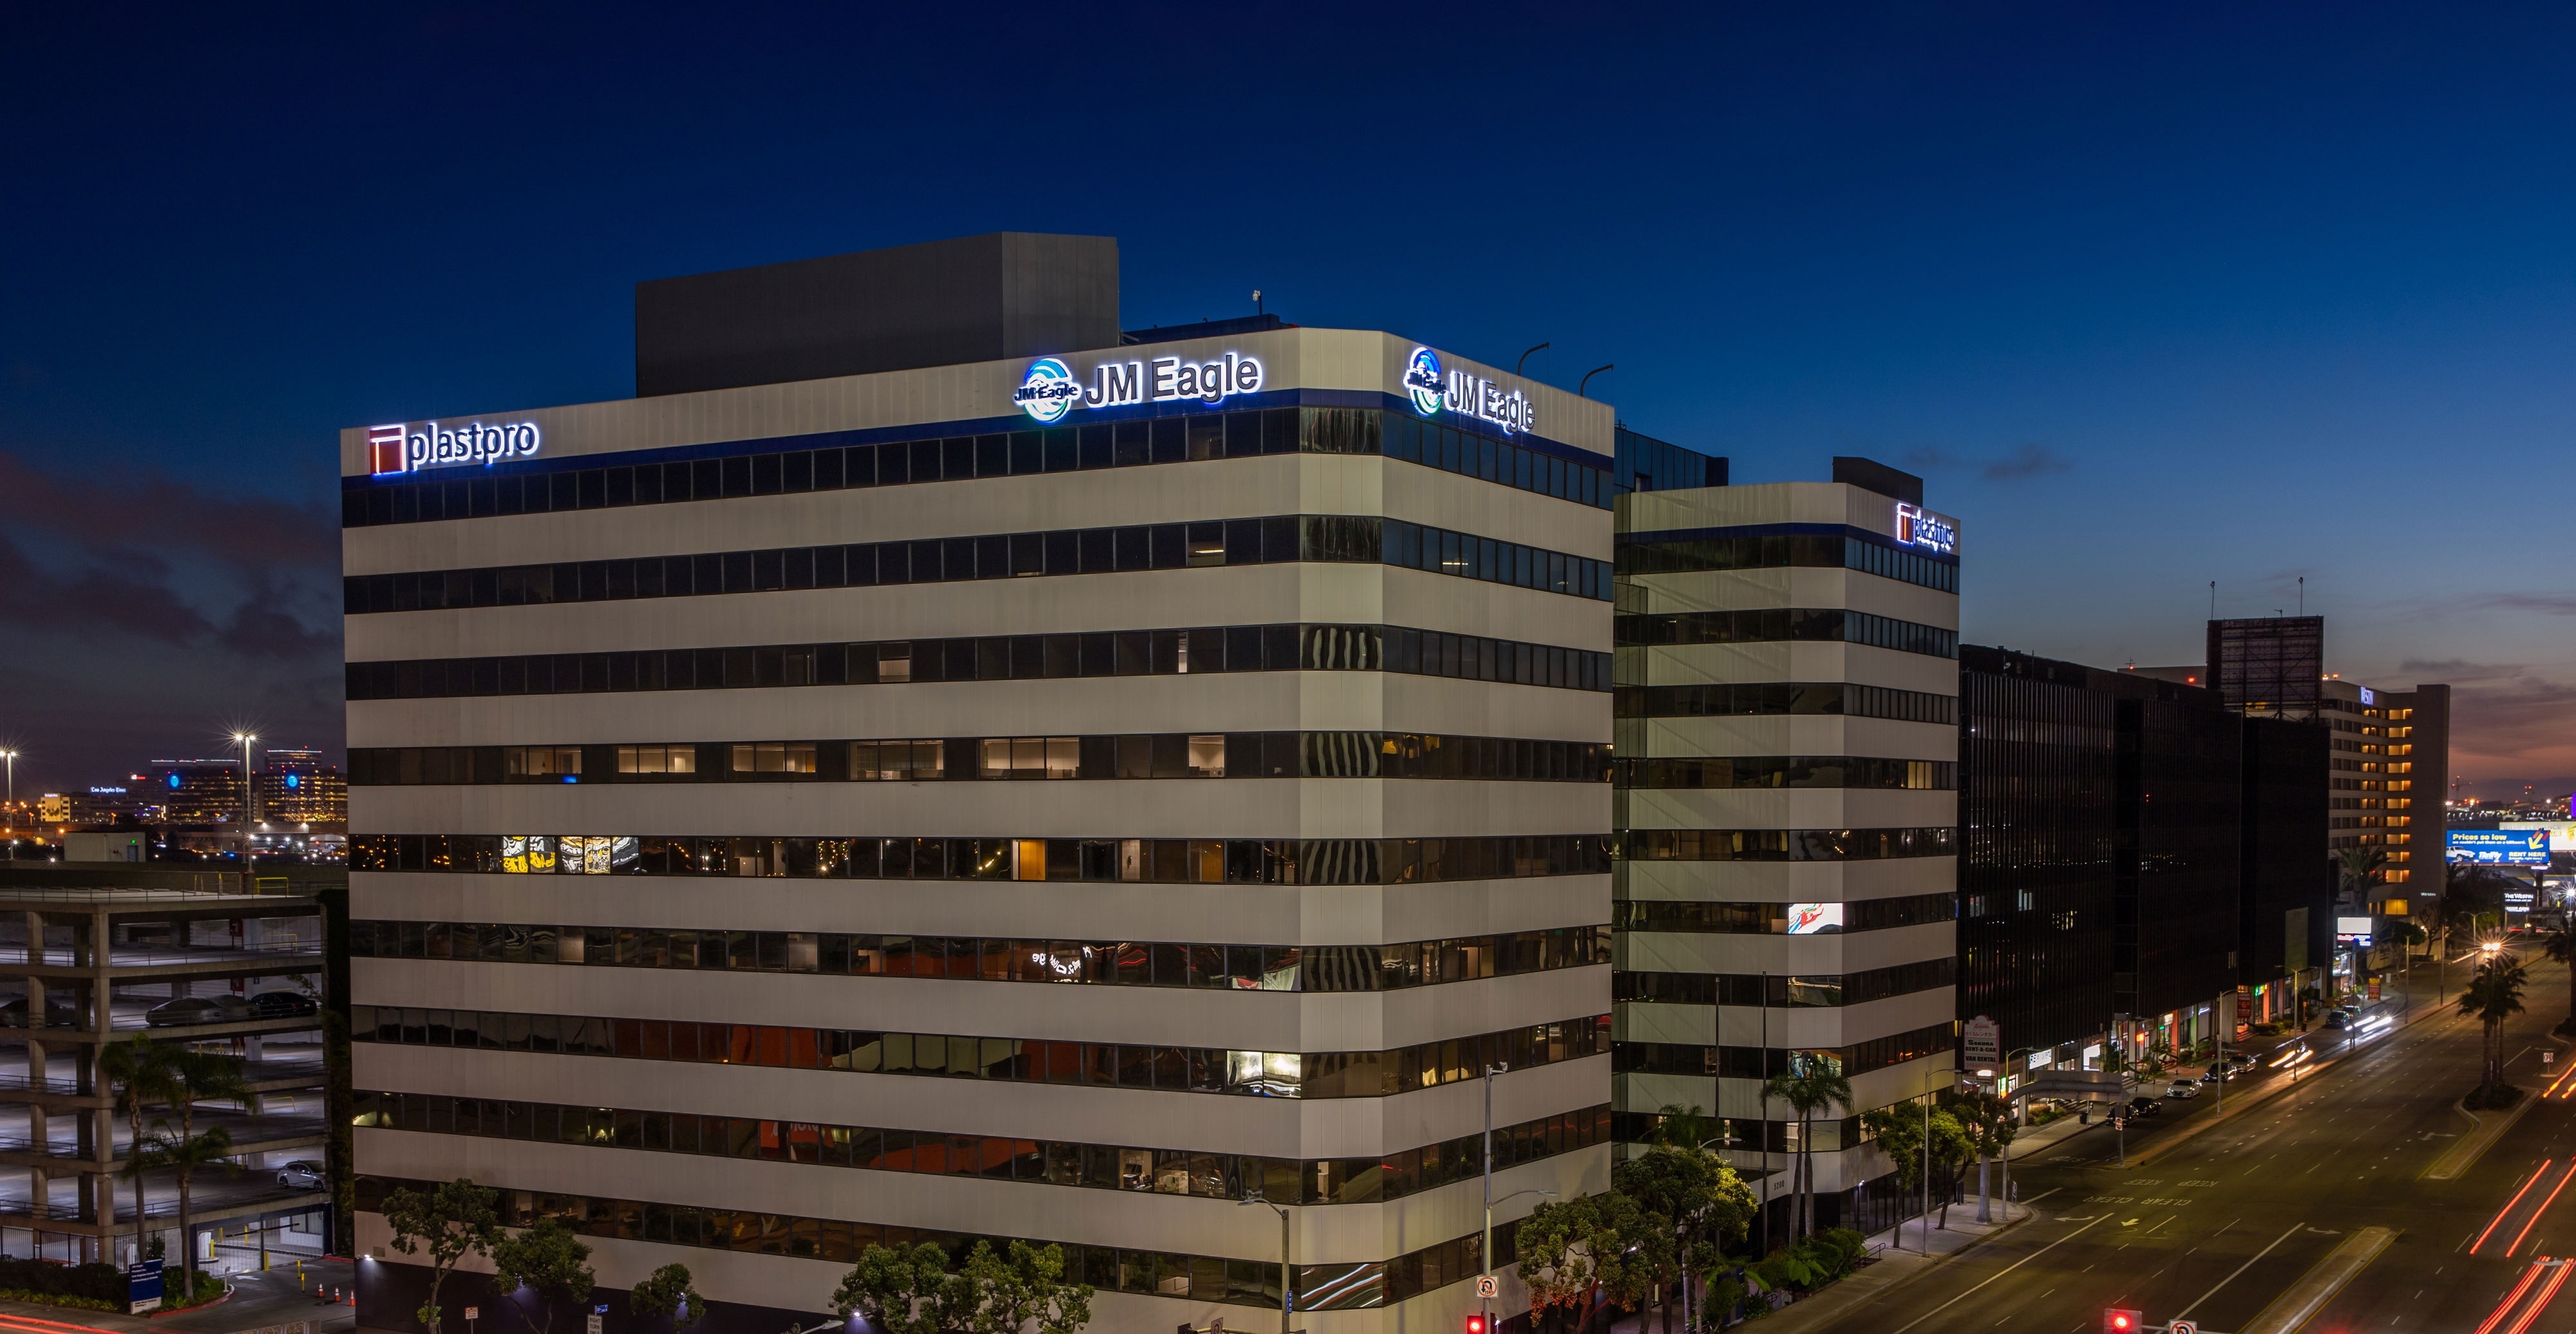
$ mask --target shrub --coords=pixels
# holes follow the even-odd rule
[[[2506,1083],[2473,1089],[2463,1100],[2463,1106],[2471,1110],[2499,1110],[2508,1109],[2517,1103],[2525,1091]]]
[[[102,1263],[69,1265],[48,1261],[0,1256],[0,1288],[36,1295],[28,1299],[75,1298],[111,1304],[105,1309],[122,1310],[126,1307],[127,1280],[121,1267]]]

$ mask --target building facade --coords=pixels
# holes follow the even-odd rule
[[[811,1318],[865,1245],[1020,1238],[1064,1244],[1103,1331],[1276,1320],[1281,1272],[1283,1205],[1302,1328],[1328,1332],[1445,1327],[1475,1305],[1489,1069],[1499,1266],[1537,1195],[1602,1189],[1609,1164],[1611,411],[1381,332],[1276,327],[1204,337],[1184,328],[967,364],[919,364],[780,383],[683,339],[731,387],[343,432],[361,1317],[407,1320],[423,1275],[385,1247],[384,1190],[465,1175],[501,1190],[512,1222],[554,1211],[590,1235],[604,1298],[671,1260],[691,1267],[722,1331]]]
[[[245,771],[240,760],[156,760],[150,765],[152,784],[149,797],[137,795],[137,800],[151,802],[159,806],[159,821],[175,824],[239,824],[247,817]]]
[[[1759,1182],[1772,1235],[1787,1216],[1789,1158],[1800,1130],[1793,1113],[1764,1095],[1765,1079],[1813,1062],[1850,1078],[1857,1105],[1830,1109],[1812,1127],[1819,1222],[1873,1226],[1902,1205],[1861,1187],[1886,1167],[1860,1137],[1859,1115],[1948,1087],[1955,1067],[1958,531],[1955,522],[1923,509],[1920,481],[1863,460],[1836,460],[1835,481],[1647,491],[1619,499],[1617,986],[1616,1100],[1623,1139],[1643,1139],[1667,1110],[1697,1108],[1727,1122],[1730,1158]]]
[[[2449,685],[2422,683],[2402,692],[2333,677],[2323,681],[2319,716],[2329,729],[2329,847],[2337,855],[2354,848],[2380,851],[2386,859],[2379,872],[2384,889],[2359,884],[2347,887],[2356,912],[2405,915],[2439,900],[2444,881],[2445,797],[2448,781]]]
[[[2135,1060],[2163,1048],[2183,1052],[2217,1032],[2236,981],[2240,903],[2240,720],[2207,688],[1970,645],[1961,649],[1960,1017],[1997,1020],[2010,1076],[2054,1066],[2098,1067],[2107,1045],[2121,1043]]]
[[[339,769],[326,763],[321,751],[306,749],[269,749],[262,754],[266,765],[257,774],[260,819],[272,825],[337,825],[345,823],[347,815],[347,778]]]

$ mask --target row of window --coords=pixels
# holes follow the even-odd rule
[[[1679,717],[1833,715],[1876,718],[1954,726],[1958,720],[1956,696],[1847,683],[1741,683],[1737,684],[1618,685],[1614,695],[1614,717]]]
[[[1945,827],[1807,830],[1631,830],[1619,835],[1617,855],[1629,860],[1737,861],[1837,861],[1954,855],[1957,830]]]
[[[881,781],[1221,778],[1225,777],[1490,779],[1516,781],[1607,782],[1610,778],[1610,744],[1527,739],[1368,732],[1275,732],[1219,734],[1157,734],[840,741],[712,742],[633,745],[351,748],[347,781],[353,786],[754,780]]]
[[[1868,757],[1792,757],[1661,757],[1615,761],[1615,781],[1621,788],[1698,790],[1768,788],[1956,790],[1957,763]]]
[[[1371,992],[1610,963],[1610,928],[1602,925],[1377,945],[1294,946],[1126,941],[1106,942],[794,932],[361,920],[350,923],[350,956],[998,981],[1300,992]]]
[[[1688,900],[1622,900],[1613,904],[1618,928],[1629,931],[1736,934],[1832,934],[1887,929],[1953,921],[1958,913],[1955,893],[1941,893],[1830,903],[1724,902]]]
[[[346,698],[354,700],[1016,680],[1255,671],[1378,671],[1582,690],[1609,690],[1611,654],[1387,625],[1286,624],[1167,630],[351,662],[345,672]]]
[[[1791,1058],[1814,1063],[1828,1072],[1850,1077],[1924,1058],[1950,1055],[1956,1048],[1956,1023],[1948,1022],[1862,1042],[1840,1049],[1786,1051],[1779,1048],[1621,1042],[1612,1047],[1614,1072],[1669,1074],[1744,1079],[1767,1079],[1786,1070]]]
[[[1609,563],[1496,539],[1371,516],[1293,515],[1245,519],[447,570],[344,577],[344,612],[358,614],[678,597],[1298,562],[1383,564],[1602,600],[1611,597]]]
[[[1783,532],[1681,539],[1619,540],[1616,555],[1618,573],[1635,575],[1790,567],[1850,569],[1955,594],[1959,590],[1957,561],[1902,548],[1880,535],[1848,529],[1824,532]]]
[[[1477,1078],[1486,1065],[1517,1069],[1589,1057],[1607,1050],[1611,1016],[1591,1016],[1380,1051],[1294,1053],[1065,1041],[357,1005],[351,1011],[355,1041],[656,1060],[1313,1099],[1380,1097]]]
[[[971,1236],[893,1225],[597,1197],[503,1190],[502,1221],[508,1227],[526,1227],[546,1217],[581,1235],[813,1259],[846,1266],[872,1245],[904,1250],[926,1243],[947,1250],[952,1264],[962,1263],[978,1240],[1005,1254],[1011,1238]],[[1280,1309],[1280,1261],[1132,1250],[1029,1238],[1039,1248],[1058,1246],[1065,1259],[1064,1279],[1086,1283],[1097,1290]],[[1306,1263],[1295,1266],[1296,1310],[1375,1309],[1464,1281],[1481,1273],[1482,1233],[1473,1231],[1381,1262]],[[388,1192],[398,1188],[426,1195],[441,1183],[367,1176],[355,1181],[357,1210],[382,1213]],[[1517,1222],[1495,1225],[1496,1266],[1514,1262]]]
[[[1609,873],[1611,841],[1600,834],[1408,839],[1097,839],[772,837],[595,835],[361,834],[349,838],[348,863],[352,870],[490,873],[1255,884],[1370,885]]]
[[[1955,659],[1958,655],[1957,631],[1840,608],[1764,608],[1651,615],[1625,614],[1615,617],[1614,636],[1616,644],[1661,646],[1763,642],[1842,642]]]
[[[1045,430],[856,443],[856,437],[880,432],[840,432],[797,438],[801,448],[710,458],[536,471],[504,463],[447,480],[344,479],[343,527],[557,512],[1298,453],[1381,455],[1606,509],[1614,497],[1609,469],[1466,431],[1366,409],[1310,407],[1186,415]]]
[[[1364,1158],[1297,1160],[1211,1152],[483,1099],[432,1094],[360,1090],[352,1094],[354,1126],[574,1145],[725,1156],[731,1158],[1227,1199],[1260,1198],[1305,1205],[1378,1203],[1474,1178],[1485,1166],[1482,1134]],[[1493,1128],[1493,1167],[1501,1169],[1608,1142],[1611,1110],[1605,1105]]]
[[[1955,985],[1955,958],[1945,957],[1838,975],[1720,974],[1630,971],[1615,975],[1614,1000],[1675,1004],[1791,1008],[1856,1005]]]

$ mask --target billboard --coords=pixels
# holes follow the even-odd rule
[[[2446,861],[2457,864],[2547,866],[2550,858],[2550,840],[2546,829],[2485,830],[2475,829],[2451,829],[2446,832]]]
[[[2336,930],[2338,943],[2359,945],[2366,948],[2373,943],[2373,918],[2366,916],[2338,916]]]
[[[1793,935],[1839,933],[1844,925],[1844,904],[1839,902],[1825,903],[1793,903],[1788,906],[1788,933]]]

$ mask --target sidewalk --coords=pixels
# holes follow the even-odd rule
[[[1764,1334],[1792,1334],[1829,1325],[1891,1295],[1898,1288],[1997,1235],[2038,1215],[2029,1206],[1995,1204],[1995,1222],[1975,1223],[1976,1200],[1972,1193],[1964,1202],[1950,1205],[1950,1226],[1929,1230],[1929,1255],[1924,1253],[1926,1231],[1921,1218],[1873,1235],[1868,1243],[1877,1260],[1845,1279],[1766,1318],[1760,1326]],[[1900,1232],[1906,1249],[1898,1250],[1894,1244]]]

